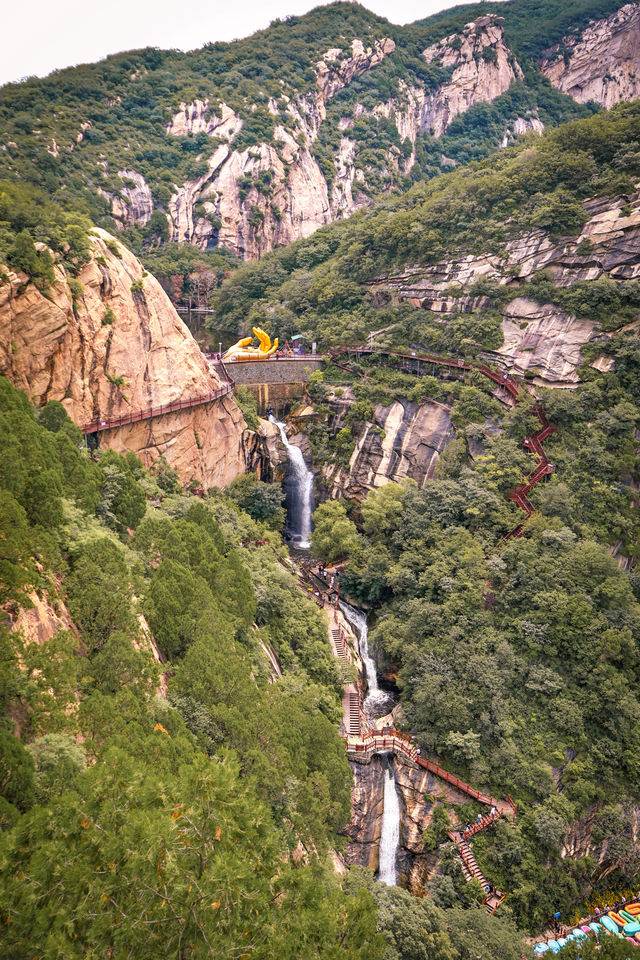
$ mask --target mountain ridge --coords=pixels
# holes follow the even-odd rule
[[[274,24],[248,38],[228,44],[211,44],[187,54],[151,48],[115,55],[105,60],[0,88],[0,178],[39,183],[55,201],[85,212],[104,228],[124,230],[125,239],[136,251],[186,240],[204,251],[225,249],[250,260],[373,203],[378,196],[406,189],[412,182],[484,155],[522,133],[591,113],[597,105],[577,102],[553,86],[538,68],[548,50],[547,72],[559,86],[567,85],[566,77],[555,77],[556,62],[591,23],[598,21],[600,50],[608,44],[609,17],[617,22],[638,7],[613,0],[583,0],[568,11],[555,1],[514,0],[457,8],[399,28],[356,4],[336,3]],[[628,61],[635,58],[632,40],[620,53],[625,84],[607,83],[606,106],[634,90]],[[629,21],[635,37],[636,13]]]

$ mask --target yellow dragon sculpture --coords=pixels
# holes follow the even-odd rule
[[[241,339],[227,350],[222,357],[223,361],[251,360],[258,360],[267,359],[273,355],[277,349],[279,341],[277,337],[272,343],[270,337],[260,328],[252,327],[253,333],[259,342],[259,347],[251,349],[248,345],[252,343],[253,337],[246,337]]]

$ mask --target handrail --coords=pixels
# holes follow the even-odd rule
[[[408,354],[398,351],[386,350],[372,346],[360,345],[351,346],[344,345],[329,348],[328,353],[331,359],[344,353],[354,353],[360,355],[378,355],[396,357],[413,361],[423,362],[465,370],[477,370],[505,388],[515,400],[519,396],[519,388],[515,380],[506,373],[502,374],[485,364],[478,364],[470,363],[458,358],[444,358],[436,355],[424,354]]]
[[[95,433],[148,419],[212,402],[233,392],[235,384],[229,377],[229,381],[219,388],[205,395],[178,401],[129,413],[117,418],[96,420],[82,426],[82,434],[88,434]]]
[[[508,373],[501,373],[486,364],[474,364],[458,358],[448,358],[427,354],[403,353],[369,345],[359,345],[342,345],[329,348],[328,353],[330,359],[336,362],[335,358],[345,354],[366,355],[374,355],[399,358],[405,360],[429,363],[467,371],[476,370],[505,388],[516,401],[519,397],[519,385]],[[550,423],[540,403],[536,403],[531,410],[541,422],[541,429],[523,440],[523,444],[538,457],[539,464],[529,476],[527,482],[508,492],[507,497],[518,505],[529,519],[533,512],[533,506],[525,496],[542,478],[553,473],[555,468],[549,461],[541,445],[543,441],[556,432],[556,426]],[[523,524],[518,524],[503,537],[504,541],[521,536],[524,531]],[[346,369],[350,369],[342,364],[336,364]],[[445,405],[437,404],[447,409]]]
[[[357,753],[367,753],[371,751],[385,750],[392,750],[400,752],[409,757],[417,764],[478,801],[488,806],[497,806],[498,802],[491,796],[483,793],[437,764],[425,759],[420,756],[416,747],[408,735],[394,728],[384,728],[382,732],[372,732],[360,738],[354,743],[348,742],[347,746],[348,750]]]
[[[540,403],[535,403],[531,410],[541,423],[541,429],[523,439],[523,446],[534,453],[538,460],[538,464],[527,478],[526,482],[519,485],[507,493],[507,498],[516,504],[525,512],[527,520],[532,514],[534,508],[526,496],[536,484],[544,477],[552,474],[555,469],[554,464],[550,463],[541,443],[555,432],[557,427],[550,423],[543,408]],[[505,535],[504,541],[520,537],[524,531],[523,525],[519,524]]]

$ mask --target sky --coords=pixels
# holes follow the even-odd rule
[[[28,0],[26,8],[14,0],[7,0],[2,15],[3,50],[0,60],[0,85],[34,75],[45,76],[53,70],[81,63],[93,62],[113,53],[149,46],[190,50],[209,42],[227,41],[246,36],[267,26],[273,19],[302,14],[327,0],[186,0],[109,0],[105,3],[83,0]],[[455,5],[463,0],[362,0],[365,7],[397,24],[409,23]]]

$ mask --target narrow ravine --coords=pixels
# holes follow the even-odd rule
[[[301,448],[289,442],[285,424],[271,415],[269,419],[277,427],[286,450],[290,469],[285,482],[287,514],[286,519],[286,532],[293,550],[307,551],[310,546],[314,475],[307,466]],[[380,839],[378,880],[393,887],[397,882],[397,861],[400,839],[400,804],[394,772],[393,756],[386,760],[383,803],[383,816]],[[339,601],[342,611],[357,635],[359,648],[366,675],[367,695],[362,708],[367,718],[372,724],[392,710],[395,701],[391,694],[380,688],[375,660],[369,649],[367,616],[365,612],[344,601]]]
[[[363,705],[363,709],[368,718],[374,720],[388,713],[394,705],[393,698],[387,691],[380,689],[375,661],[370,652],[368,642],[368,623],[366,614],[361,609],[354,607],[345,601],[340,600],[340,607],[346,618],[354,628],[357,635],[360,654],[365,667],[367,683],[367,695]]]
[[[386,759],[383,802],[383,813],[379,851],[379,881],[390,886],[397,885],[397,860],[400,842],[400,804],[395,777],[393,755]],[[394,705],[394,699],[392,695],[380,688],[375,660],[371,654],[368,643],[368,624],[366,612],[343,601],[339,601],[342,611],[357,635],[360,654],[365,668],[367,683],[367,695],[363,705],[363,709],[367,718],[373,726],[375,720],[389,713]]]
[[[314,476],[312,471],[306,465],[302,451],[299,447],[289,441],[286,430],[286,425],[270,415],[269,420],[277,426],[283,443],[287,451],[288,462],[290,467],[290,475],[285,479],[286,505],[287,509],[286,526],[286,534],[294,547],[301,550],[308,550],[310,546],[311,528],[311,516],[313,508],[313,494]]]

